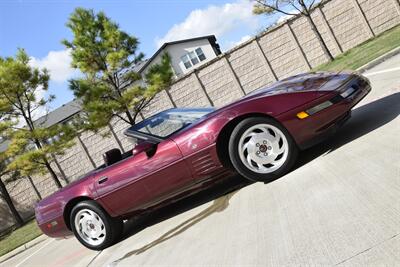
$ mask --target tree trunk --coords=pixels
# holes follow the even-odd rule
[[[55,172],[51,166],[45,155],[43,158],[45,165],[53,179],[55,183],[58,188],[62,188],[62,185],[58,178],[57,174]],[[42,148],[42,144],[38,141],[40,140],[35,139],[34,141],[37,148],[37,149],[41,149]]]
[[[25,223],[24,222],[18,211],[17,211],[7,190],[5,185],[1,179],[0,177],[0,190],[4,199],[13,215],[17,225],[20,227],[21,226]]]
[[[33,182],[32,178],[29,176],[27,176],[28,179],[38,198],[40,199],[38,200],[42,200],[42,197],[39,191]]]
[[[135,125],[135,122],[130,112],[128,111],[130,110],[126,110],[126,112],[125,112],[129,121],[132,126]]]
[[[313,31],[316,35],[319,42],[320,43],[323,50],[326,55],[328,56],[330,62],[331,61],[334,59],[334,58],[326,44],[322,37],[322,36],[318,30],[312,18],[311,19],[311,14],[306,15],[305,13],[305,16],[310,23]]]
[[[44,159],[46,168],[47,168],[53,180],[58,188],[62,188],[62,185],[58,178],[57,174],[55,172],[51,166],[47,159]]]

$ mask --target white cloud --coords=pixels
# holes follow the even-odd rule
[[[43,58],[39,58],[31,57],[30,61],[30,65],[36,67],[41,68],[45,68],[49,71],[50,75],[50,79],[55,82],[64,82],[73,76],[76,72],[75,70],[70,67],[72,59],[69,50],[62,50],[60,51],[51,51]]]
[[[50,51],[44,58],[39,58],[31,57],[29,63],[32,67],[36,67],[40,69],[46,68],[49,72],[50,76],[50,81],[58,83],[65,83],[69,79],[76,75],[79,72],[70,67],[72,59],[69,50],[60,50],[58,51]],[[36,109],[33,115],[34,119],[36,119],[48,113],[50,111],[45,107]],[[40,89],[36,91],[36,97],[38,100],[46,96],[46,91]]]
[[[45,106],[41,107],[40,107],[34,111],[33,110],[32,116],[34,120],[35,120],[45,115],[50,111],[49,107]],[[42,90],[38,90],[36,94],[36,97],[38,100],[44,97],[46,92]]]
[[[245,35],[244,37],[243,35],[239,41],[231,41],[226,44],[226,49],[228,50],[243,43],[247,41],[251,38],[253,37],[249,35]]]
[[[279,17],[277,21],[277,24],[284,22],[288,20],[294,16],[296,15],[283,15]],[[295,9],[290,11],[287,13],[294,14],[298,14],[299,12],[299,11]]]
[[[206,35],[214,34],[218,38],[228,34],[240,27],[244,27],[256,30],[259,25],[259,18],[252,14],[252,2],[247,0],[238,0],[238,1],[221,5],[211,5],[204,9],[198,9],[191,12],[182,23],[176,24],[161,38],[156,38],[156,44],[158,48],[165,42]]]
[[[249,40],[252,36],[248,35],[246,35],[242,37],[239,41],[234,44],[237,45],[238,45],[243,43]]]

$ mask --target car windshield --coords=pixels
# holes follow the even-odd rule
[[[213,108],[200,108],[196,109],[170,109],[159,113],[129,128],[126,132],[139,132],[145,134],[149,134],[159,138],[165,138],[182,129],[189,125],[198,120],[205,115],[213,111]]]

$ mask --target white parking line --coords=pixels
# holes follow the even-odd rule
[[[15,267],[19,267],[20,266],[24,263],[34,255],[36,254],[45,247],[54,241],[56,239],[51,239],[51,240],[38,249],[34,252],[28,256],[15,266]]]
[[[384,73],[396,71],[400,70],[400,67],[396,67],[396,68],[385,69],[385,70],[374,72],[362,74],[365,76],[370,76]]]

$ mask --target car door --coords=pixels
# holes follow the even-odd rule
[[[179,149],[174,141],[167,139],[158,144],[154,155],[149,157],[146,152],[142,152],[119,162],[100,171],[95,174],[95,186],[99,201],[103,205],[115,216],[125,214],[140,209],[144,208],[151,203],[164,200],[181,189],[194,182],[192,176],[185,162]]]

